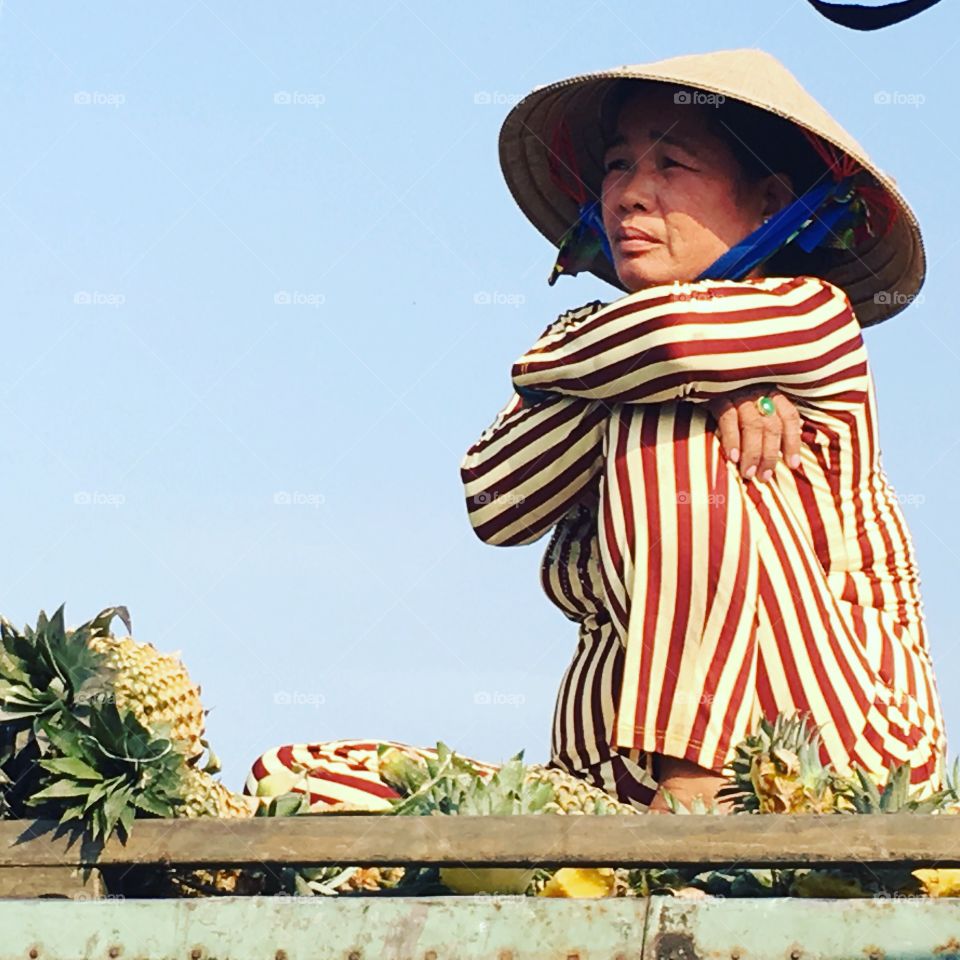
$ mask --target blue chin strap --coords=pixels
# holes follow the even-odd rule
[[[855,200],[852,179],[846,178],[839,181],[829,181],[814,187],[772,216],[758,228],[721,256],[698,276],[697,280],[742,280],[756,267],[789,243],[794,242],[807,253],[822,245],[830,245],[836,231],[843,228],[843,221],[851,212],[851,205]]]

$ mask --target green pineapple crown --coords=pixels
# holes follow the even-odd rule
[[[24,817],[29,808],[38,816],[82,828],[96,841],[103,841],[117,828],[125,837],[135,816],[170,816],[181,801],[181,775],[185,758],[162,724],[149,732],[128,709],[119,710],[112,697],[114,671],[107,666],[107,656],[90,648],[91,639],[109,635],[110,622],[118,615],[130,631],[130,617],[126,607],[110,607],[76,629],[65,628],[62,604],[51,618],[41,611],[35,629],[27,625],[21,632],[0,616],[0,805],[4,816]]]
[[[858,813],[933,812],[960,801],[960,758],[955,762],[943,788],[931,793],[923,787],[911,789],[911,766],[905,763],[889,767],[885,782],[881,785],[867,772],[854,764],[851,776],[844,777],[820,761],[820,727],[813,725],[803,713],[779,714],[772,722],[762,717],[755,731],[736,746],[734,756],[724,770],[731,782],[717,793],[718,800],[729,799],[735,812],[760,812],[787,807],[793,812],[854,812]],[[789,795],[780,795],[769,791],[789,789]]]
[[[418,761],[393,747],[383,744],[378,749],[378,760],[381,777],[405,796],[395,803],[392,814],[413,814],[505,815],[542,813],[555,801],[555,791],[549,783],[527,780],[522,750],[489,777],[485,777],[480,770],[441,741],[437,745],[437,757]]]
[[[5,618],[0,617],[0,721],[25,720],[44,715],[51,715],[63,708],[81,707],[95,697],[107,695],[111,673],[106,666],[106,657],[91,648],[89,642],[93,638],[109,634],[109,623],[118,615],[129,628],[129,614],[125,607],[106,608],[95,618],[73,631],[64,627],[64,605],[60,605],[51,619],[41,610],[35,629],[28,625],[20,632]]]

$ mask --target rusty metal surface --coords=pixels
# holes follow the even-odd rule
[[[433,898],[219,898],[196,900],[156,900],[24,901],[0,900],[0,960],[141,960],[335,960],[559,960],[641,960],[647,902],[639,899],[571,900],[489,896]]]
[[[145,900],[95,899],[88,901],[0,900],[0,960],[143,960],[414,960],[719,960],[960,960],[960,900],[844,900],[681,898],[569,900],[495,896],[431,898],[222,898],[195,900]]]
[[[789,898],[751,899],[704,898],[692,901],[655,896],[650,903],[644,960],[851,960],[960,960],[960,899],[890,898],[835,900]]]

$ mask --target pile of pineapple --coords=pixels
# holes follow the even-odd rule
[[[162,654],[150,644],[134,640],[127,608],[111,606],[78,628],[65,628],[62,605],[50,619],[42,611],[35,626],[18,630],[0,616],[0,819],[49,818],[101,843],[115,832],[125,840],[137,818],[287,816],[308,812],[309,801],[302,791],[257,798],[230,791],[215,775],[220,766],[205,737],[205,712],[196,686],[177,655]],[[960,896],[960,870],[733,870],[729,871],[592,869],[348,868],[332,866],[270,870],[169,868],[105,873],[106,884],[123,884],[113,892],[137,896],[291,893],[310,896],[385,890],[410,893],[523,893],[547,896],[644,896],[657,892],[846,897],[897,893]],[[777,717],[738,745],[728,771],[729,785],[720,793],[735,813],[801,813],[960,812],[957,764],[942,790],[911,792],[909,767],[894,768],[882,786],[860,771],[844,779],[819,761],[819,736],[801,717]],[[562,770],[522,762],[523,750],[499,768],[471,761],[438,742],[436,751],[413,751],[382,743],[377,754],[378,775],[399,794],[388,815],[501,815],[506,814],[637,815],[642,812]],[[686,808],[668,796],[675,813],[720,813],[718,806]],[[116,638],[109,628],[117,617],[128,633]]]
[[[205,714],[198,686],[194,685],[181,661],[131,637],[130,615],[125,607],[110,607],[76,629],[65,627],[63,605],[49,618],[41,611],[36,627],[25,626],[22,631],[0,616],[0,818],[49,818],[100,844],[115,832],[124,840],[137,817],[253,816],[259,801],[232,792],[214,776],[220,766],[204,738]],[[172,892],[189,892],[193,883],[237,891],[242,885],[240,871],[188,871],[178,877],[173,871],[162,877]],[[116,637],[109,630],[114,617],[122,620],[128,635]]]

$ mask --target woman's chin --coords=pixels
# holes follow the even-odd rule
[[[660,263],[642,256],[628,258],[621,258],[614,263],[619,280],[629,291],[634,292],[656,285],[678,282],[689,282],[695,280],[704,270],[706,266],[687,267],[681,264],[669,263]]]
[[[644,262],[643,257],[623,258],[615,263],[616,272],[622,284],[632,293],[655,285],[673,282],[677,278],[677,270],[667,265],[661,265]]]

